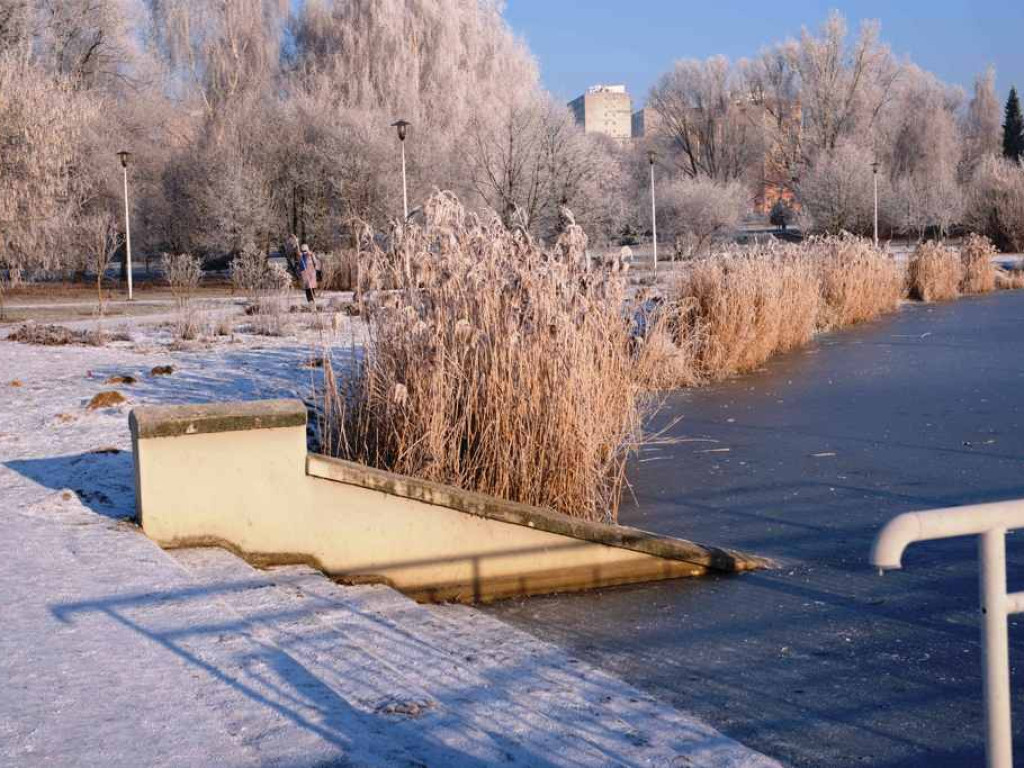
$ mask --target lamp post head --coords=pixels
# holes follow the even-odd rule
[[[876,160],[872,162],[871,166],[874,174],[877,175],[881,164],[880,161]]]
[[[392,126],[397,128],[399,139],[403,142],[406,140],[408,127],[411,125],[407,120],[401,119],[391,124]]]
[[[123,168],[127,168],[128,166],[129,160],[132,155],[132,153],[126,150],[123,150],[116,153],[119,158]]]
[[[650,165],[654,165],[657,158],[657,154],[655,150],[648,150],[647,152],[648,158]]]

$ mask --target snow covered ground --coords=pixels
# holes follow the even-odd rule
[[[302,365],[316,354],[321,334],[308,329],[291,338],[243,337],[182,351],[168,349],[169,336],[151,319],[134,327],[134,341],[100,348],[28,346],[0,340],[0,765],[167,766],[478,766],[498,764],[541,766],[774,766],[774,762],[726,738],[708,726],[470,607],[420,606],[386,587],[342,587],[303,567],[258,571],[223,550],[161,551],[128,520],[134,515],[133,473],[126,414],[134,405],[309,395],[316,371]],[[89,411],[85,406],[96,393],[113,389],[129,398],[121,407]],[[328,341],[346,348],[351,330],[346,318]],[[114,375],[136,377],[135,385],[106,385]],[[153,366],[170,364],[171,376],[150,376]]]

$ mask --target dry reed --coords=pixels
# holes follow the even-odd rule
[[[756,369],[772,356],[807,343],[813,336],[820,298],[814,270],[809,262],[782,248],[768,247],[733,253],[721,258],[700,261],[681,280],[676,289],[676,300],[681,308],[690,308],[681,315],[686,321],[678,326],[677,339],[686,334],[694,338],[695,368],[704,379],[715,379]]]
[[[890,257],[859,237],[845,236],[814,239],[795,247],[772,244],[730,250],[719,256],[696,262],[681,276],[646,335],[647,353],[638,369],[647,387],[657,388],[692,386],[756,369],[773,356],[807,344],[818,330],[830,330],[871,319],[896,309],[904,291],[905,271]]]
[[[800,247],[818,267],[822,299],[817,324],[818,330],[832,330],[871,320],[896,310],[905,291],[906,272],[891,256],[876,248],[866,239],[845,235],[837,237],[816,238]]]
[[[583,272],[578,263],[582,231],[570,230],[551,253],[543,251],[522,228],[506,229],[497,218],[481,222],[448,193],[435,193],[423,208],[424,222],[395,231],[389,251],[382,251],[369,231],[362,238],[362,310],[368,325],[365,353],[358,366],[339,375],[327,364],[322,438],[326,452],[354,461],[511,500],[551,508],[586,519],[609,521],[616,519],[628,455],[636,448],[647,401],[634,374],[628,323],[623,314],[625,281],[607,272]]]
[[[926,242],[918,246],[910,260],[908,269],[909,285],[909,295],[915,299],[927,302],[953,299],[958,297],[964,269],[960,258],[957,253],[935,242]]]
[[[358,284],[358,254],[354,251],[347,250],[338,252],[324,254],[319,257],[322,265],[321,278],[318,282],[320,290],[327,291],[354,291]]]
[[[966,239],[961,248],[961,259],[963,274],[959,291],[966,294],[987,293],[995,290],[997,281],[995,265],[993,259],[999,252],[988,238],[977,234],[971,234]]]
[[[996,288],[1000,290],[1015,290],[1024,289],[1024,272],[1020,269],[997,269],[995,277],[996,279]]]

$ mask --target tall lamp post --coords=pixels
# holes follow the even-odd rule
[[[401,147],[403,193],[404,213],[405,221],[409,216],[409,212],[407,186],[406,165],[405,144],[408,129],[411,124],[403,119],[400,119],[392,124],[392,128],[396,126]]]
[[[117,153],[123,168],[124,180],[125,227],[126,241],[126,255],[127,275],[128,297],[129,302],[133,300],[133,283],[131,249],[129,204],[128,189],[128,176],[127,171],[131,153],[123,149]]]
[[[876,159],[872,164],[874,187],[873,229],[874,233],[874,246],[878,249],[879,241],[879,231],[878,214],[879,210],[878,205],[878,174],[880,166],[880,162]]]
[[[648,150],[648,157],[650,168],[650,173],[652,220],[653,254],[653,270],[655,275],[657,274],[658,258],[658,242],[657,237],[656,214],[655,183],[654,170],[657,153],[653,150]]]

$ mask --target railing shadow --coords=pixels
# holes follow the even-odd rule
[[[399,620],[393,620],[373,602],[380,588],[357,587],[331,598],[309,593],[285,608],[265,601],[265,589],[294,590],[304,581],[280,572],[200,586],[122,595],[49,606],[58,621],[69,625],[88,615],[100,615],[152,642],[227,690],[228,696],[249,701],[358,763],[361,756],[371,763],[404,764],[483,766],[506,760],[541,767],[567,764],[563,756],[553,762],[545,751],[568,733],[575,733],[580,748],[599,764],[632,764],[637,738],[623,722],[623,732],[612,732],[591,718],[580,718],[572,704],[531,708],[525,688],[549,691],[570,684],[587,699],[597,703],[610,688],[574,672],[560,651],[550,646],[543,655],[512,655],[506,649],[481,647],[478,635],[461,633],[457,624],[434,617],[428,624],[402,620],[402,611],[427,609],[400,607]],[[674,735],[681,744],[712,750],[731,744],[726,738],[693,728]],[[420,701],[424,710],[417,718],[387,714],[385,704],[402,698]],[[620,689],[609,692],[628,696],[630,688],[616,681]],[[198,622],[190,605],[208,620]]]

